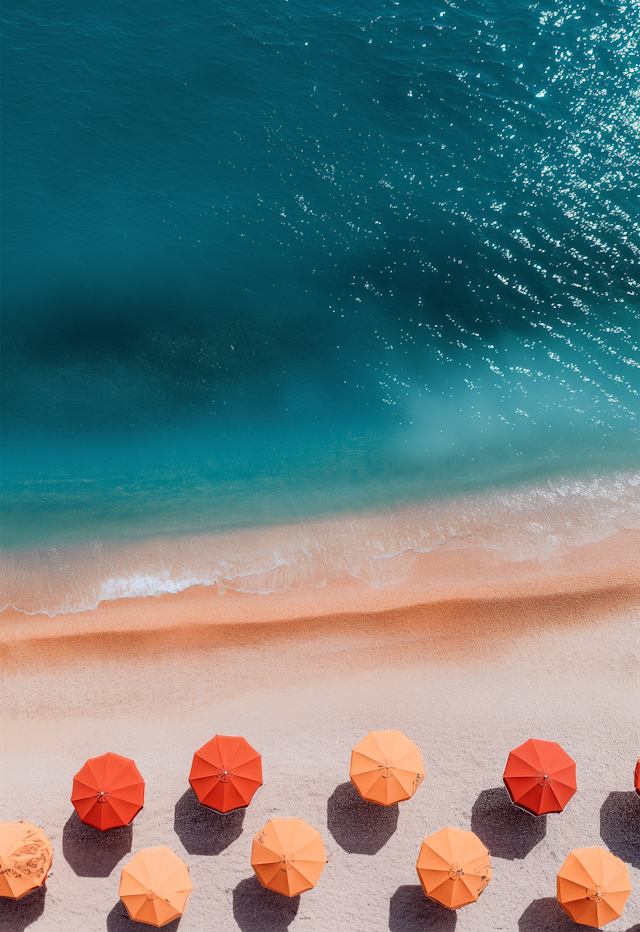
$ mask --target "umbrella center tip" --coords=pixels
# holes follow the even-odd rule
[[[449,878],[454,881],[463,877],[464,875],[464,871],[463,866],[457,863],[452,863],[449,873]]]
[[[285,851],[283,855],[282,859],[280,863],[281,870],[286,871],[291,870],[295,861],[295,857],[292,851]]]

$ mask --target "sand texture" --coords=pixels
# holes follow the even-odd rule
[[[628,864],[634,889],[622,918],[606,927],[613,932],[640,932],[640,800],[633,791],[633,770],[640,751],[640,592],[628,585],[601,591],[514,599],[454,600],[368,614],[351,613],[276,623],[179,626],[162,630],[112,631],[46,639],[7,637],[3,650],[0,819],[28,819],[45,828],[54,846],[54,867],[45,889],[18,903],[0,902],[0,931],[15,932],[31,929],[71,932],[129,932],[146,927],[129,922],[118,899],[120,868],[142,846],[168,844],[189,864],[195,889],[182,920],[166,928],[188,932],[240,929],[244,932],[351,930],[355,932],[485,932],[569,932],[579,928],[563,916],[555,901],[555,876],[570,848],[603,844]],[[426,901],[418,885],[415,863],[422,838],[447,824],[475,831],[491,850],[494,875],[478,903],[450,913]],[[301,816],[322,833],[329,860],[316,889],[290,901],[260,888],[249,863],[252,837],[271,816]],[[69,801],[73,775],[87,758],[108,750],[133,757],[147,783],[146,805],[131,827],[103,835],[80,824]],[[361,801],[348,782],[350,748],[371,729],[400,728],[422,748],[426,779],[412,800],[387,810]],[[187,782],[193,752],[216,733],[243,734],[263,754],[264,784],[247,810],[222,817],[200,807]],[[501,779],[508,751],[531,736],[559,741],[577,762],[579,789],[563,815],[535,819],[511,807]],[[144,612],[163,601],[147,599]]]

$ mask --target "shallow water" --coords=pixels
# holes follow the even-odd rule
[[[251,544],[238,556],[242,527],[270,539],[257,550],[289,553],[293,541],[333,520],[351,526],[351,566],[367,558],[369,544],[361,532],[372,514],[394,514],[406,522],[388,548],[421,549],[411,514],[430,515],[429,547],[442,536],[434,508],[456,527],[472,517],[471,501],[507,516],[510,501],[548,490],[558,509],[540,520],[547,537],[572,518],[566,494],[586,503],[585,528],[617,526],[636,527],[640,366],[640,228],[638,219],[640,3],[430,3],[273,4],[133,5],[107,0],[98,6],[39,2],[4,5],[3,262],[3,544],[7,589],[32,594],[23,607],[91,604],[108,576],[98,554],[128,552],[128,569],[113,593],[134,594],[139,577],[186,580],[224,578],[218,562],[262,567]],[[74,553],[84,568],[82,599],[55,555]],[[173,555],[153,565],[151,538],[162,538]],[[605,485],[625,508],[601,504]],[[215,550],[186,547],[194,539],[216,541]],[[321,531],[307,544],[313,554],[325,547]]]

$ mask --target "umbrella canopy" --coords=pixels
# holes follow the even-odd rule
[[[316,885],[327,860],[322,839],[317,831],[300,818],[274,818],[254,837],[251,859],[251,864],[262,886],[289,897],[294,897]]]
[[[0,822],[0,896],[19,899],[44,884],[52,864],[53,849],[43,830],[28,822]]]
[[[640,795],[640,758],[637,762],[635,770],[634,781],[635,789],[637,794]]]
[[[119,894],[132,920],[157,927],[161,927],[182,915],[185,910],[188,897],[193,889],[187,865],[168,846],[159,846],[140,850],[122,870]]]
[[[537,816],[562,811],[576,791],[576,764],[556,742],[530,739],[510,753],[504,773],[503,779],[512,801],[515,805]]]
[[[145,784],[133,760],[110,752],[99,757],[89,759],[74,777],[71,799],[81,821],[103,831],[130,824],[143,806]]]
[[[236,809],[248,806],[254,794],[262,783],[262,770],[261,755],[242,737],[217,735],[195,753],[189,778],[190,783],[202,804],[223,813]]]
[[[431,899],[452,910],[476,901],[489,882],[492,875],[489,852],[474,833],[450,827],[447,827],[423,840],[417,863],[417,871],[424,893]]]
[[[557,875],[557,898],[562,908],[571,919],[578,923],[597,928],[612,921],[620,916],[631,891],[631,885],[628,871],[623,861],[601,847],[589,847],[571,851]]]
[[[391,805],[410,798],[416,791],[424,777],[424,767],[419,748],[399,730],[371,731],[352,751],[350,770],[350,779],[364,800],[386,806]]]

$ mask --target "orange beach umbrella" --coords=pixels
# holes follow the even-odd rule
[[[262,770],[261,755],[242,737],[217,735],[195,753],[189,778],[190,783],[202,804],[223,813],[248,806],[253,796],[262,783]]]
[[[145,784],[133,760],[113,753],[108,753],[98,757],[89,759],[74,777],[71,799],[81,821],[103,831],[130,824],[143,806]]]
[[[476,901],[489,882],[492,875],[489,852],[474,833],[450,827],[447,827],[423,840],[417,863],[417,871],[423,890],[427,897],[450,909],[454,910]]]
[[[252,849],[251,864],[262,886],[289,897],[294,897],[316,885],[327,860],[322,839],[317,831],[300,818],[274,818],[255,836]]]
[[[350,779],[364,800],[386,806],[411,798],[424,778],[424,767],[419,748],[399,730],[371,731],[352,751],[350,770]]]
[[[640,795],[640,759],[638,759],[635,770],[634,781],[635,789],[637,794]]]
[[[157,927],[161,927],[184,914],[188,897],[193,889],[187,865],[168,846],[159,846],[140,850],[122,870],[119,894],[131,919]]]
[[[557,898],[563,910],[573,920],[584,925],[598,928],[616,919],[621,915],[631,891],[631,885],[628,871],[623,861],[601,847],[589,847],[571,851],[557,875]]]
[[[561,812],[577,790],[575,761],[555,742],[530,739],[509,754],[503,777],[504,782],[513,803],[537,816],[548,813]]]
[[[52,864],[53,849],[43,830],[28,822],[0,822],[0,896],[18,900],[44,884]]]

